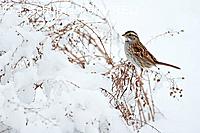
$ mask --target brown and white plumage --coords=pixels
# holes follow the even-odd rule
[[[128,60],[135,64],[141,68],[149,68],[153,66],[154,66],[158,65],[156,64],[163,65],[171,67],[178,69],[180,69],[179,67],[166,63],[160,62],[152,55],[140,41],[138,36],[136,32],[132,31],[127,31],[126,33],[121,36],[124,36],[126,39],[124,48],[126,56],[127,56]]]

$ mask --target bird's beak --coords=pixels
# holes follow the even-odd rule
[[[124,36],[125,36],[125,34],[121,35]]]

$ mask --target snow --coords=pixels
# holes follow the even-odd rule
[[[105,97],[100,88],[111,88],[112,84],[111,79],[101,75],[108,70],[103,61],[94,61],[95,65],[90,64],[84,70],[79,66],[68,61],[66,55],[51,48],[51,38],[44,32],[35,30],[31,25],[18,26],[23,21],[28,21],[24,18],[18,16],[16,11],[10,10],[4,14],[0,12],[0,51],[7,51],[0,56],[0,131],[16,133],[82,133],[116,133],[120,132],[127,133],[135,132],[122,118],[120,112],[110,105],[108,97]],[[118,34],[113,34],[114,43],[116,43],[111,50],[114,54],[116,62],[121,58],[125,58],[123,51],[123,47],[116,38],[119,38],[122,42],[120,35],[129,30],[134,30],[139,34],[141,41],[145,43],[155,35],[170,30],[179,30],[183,29],[185,32],[171,37],[167,35],[152,41],[147,46],[150,50],[159,60],[176,64],[181,67],[180,71],[174,70],[169,68],[161,67],[162,72],[170,70],[173,75],[184,76],[186,80],[178,80],[178,84],[183,88],[183,97],[178,99],[170,97],[168,87],[161,81],[154,93],[155,104],[158,111],[155,122],[149,123],[163,133],[174,133],[179,132],[184,133],[200,131],[198,122],[200,109],[197,102],[200,101],[198,83],[199,76],[198,65],[199,50],[198,42],[200,41],[198,35],[200,19],[198,6],[200,3],[196,0],[175,0],[161,1],[157,0],[153,1],[137,0],[132,1],[128,0],[123,1],[119,0],[112,0],[108,1],[102,0],[97,0],[93,2],[96,3],[104,15],[109,18]],[[95,19],[83,13],[77,14],[70,15],[69,22],[79,15],[83,18],[88,18],[91,22]],[[43,53],[42,58],[35,62],[32,59],[38,55],[36,47],[42,47]],[[143,133],[158,132],[147,125],[139,131]],[[60,8],[64,11],[68,9],[69,13],[74,12],[72,7],[65,8],[63,4],[58,4]],[[102,36],[106,34],[107,27],[102,27],[100,31]],[[97,8],[90,6],[91,11]],[[84,9],[77,9],[80,13]],[[42,42],[43,46],[38,45]],[[19,60],[21,63],[16,65]]]

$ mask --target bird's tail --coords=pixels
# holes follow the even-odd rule
[[[178,69],[182,69],[181,68],[174,65],[169,64],[162,62],[157,61],[156,63],[160,65],[163,65],[171,67]]]

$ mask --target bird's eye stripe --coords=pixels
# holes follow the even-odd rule
[[[131,33],[127,33],[127,36],[137,36],[137,34]]]

